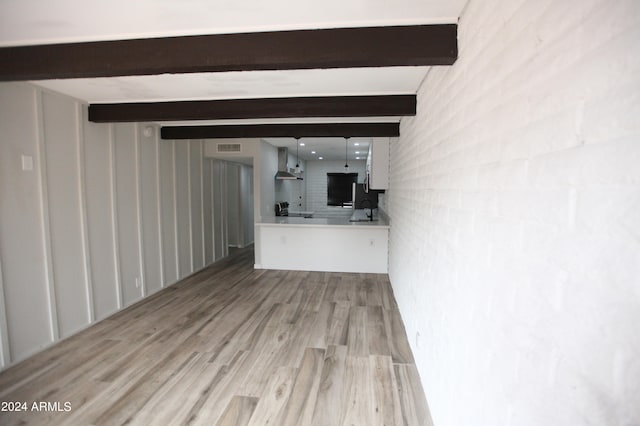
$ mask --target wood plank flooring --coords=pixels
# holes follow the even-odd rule
[[[28,410],[20,412],[0,411],[0,424],[141,425],[431,425],[431,418],[387,275],[253,270],[253,250],[245,249],[48,349],[0,373],[0,402],[26,402]],[[33,402],[51,402],[45,411],[31,411]],[[70,403],[70,411],[64,411],[65,403]]]

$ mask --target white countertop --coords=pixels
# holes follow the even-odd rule
[[[380,217],[373,221],[360,221],[354,222],[350,221],[348,217],[329,217],[322,218],[316,217],[312,218],[296,217],[288,217],[283,216],[279,217],[262,218],[262,222],[255,224],[258,226],[277,226],[288,225],[314,227],[341,227],[364,228],[389,228],[389,224]]]
[[[288,211],[290,216],[291,215],[312,215],[316,212],[312,211],[298,211],[290,209]]]

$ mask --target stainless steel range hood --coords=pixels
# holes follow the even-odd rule
[[[278,147],[278,170],[275,176],[275,180],[302,180],[302,178],[296,175],[289,172],[287,167],[288,161],[288,149],[285,147]]]

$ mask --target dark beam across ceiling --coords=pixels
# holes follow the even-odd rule
[[[344,96],[244,99],[141,103],[103,104],[90,104],[89,109],[89,122],[134,122],[200,120],[231,119],[287,118],[330,117],[360,117],[411,116],[416,114],[416,95],[384,95],[380,96]]]
[[[399,123],[310,123],[308,124],[275,124],[241,125],[188,126],[173,126],[161,127],[161,139],[197,139],[220,138],[245,138],[268,137],[390,137],[399,136]]]
[[[0,81],[104,77],[177,73],[362,67],[450,65],[457,59],[457,24],[443,24],[439,25],[424,25],[323,29],[173,37],[8,47],[0,48]]]

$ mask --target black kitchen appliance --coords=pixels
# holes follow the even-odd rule
[[[288,211],[289,203],[287,202],[280,202],[275,204],[275,215],[278,216],[287,216],[289,215]]]
[[[352,192],[352,184],[357,182],[358,173],[327,173],[327,205],[332,206],[338,206],[352,208],[353,203]]]
[[[359,184],[353,184],[353,189],[354,209],[374,209],[378,207],[378,196],[381,191],[373,190],[369,189],[369,192],[365,192],[365,188],[364,184]]]

